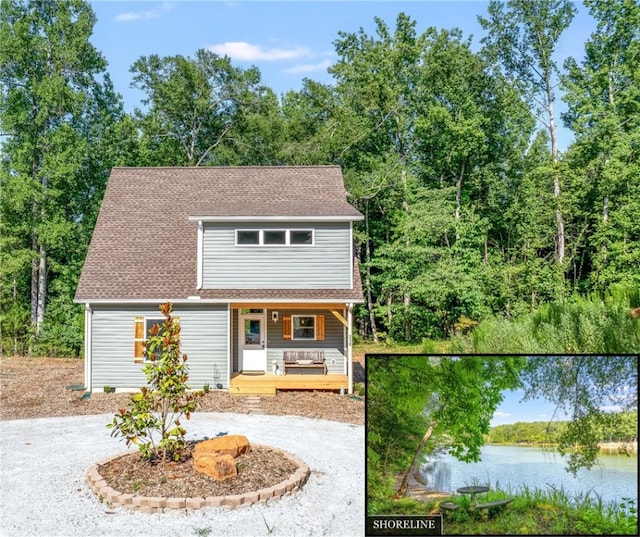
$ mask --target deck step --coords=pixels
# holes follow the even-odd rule
[[[242,385],[240,386],[231,386],[228,391],[229,395],[246,396],[276,396],[276,389],[274,386],[264,385]]]

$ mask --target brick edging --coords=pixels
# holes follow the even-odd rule
[[[134,511],[148,513],[160,513],[170,510],[194,510],[218,507],[233,509],[240,507],[246,507],[259,503],[263,504],[299,490],[306,482],[310,473],[307,465],[286,451],[268,446],[252,444],[252,447],[264,447],[280,453],[298,465],[297,469],[290,477],[279,483],[270,487],[235,495],[200,497],[150,497],[127,493],[122,493],[110,487],[98,471],[98,467],[122,456],[131,454],[131,452],[122,453],[93,465],[86,471],[86,482],[89,487],[97,496],[100,501],[112,506],[119,505]]]

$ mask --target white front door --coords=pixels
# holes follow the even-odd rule
[[[241,314],[239,317],[239,366],[240,371],[259,371],[266,372],[267,368],[266,331],[266,324],[264,314],[257,314]]]

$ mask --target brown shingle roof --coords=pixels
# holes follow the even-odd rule
[[[197,224],[188,217],[228,218],[233,217],[303,217],[344,220],[360,219],[362,215],[347,202],[340,166],[284,166],[277,167],[119,168],[113,168],[76,292],[76,301],[118,300],[182,300],[194,295],[213,300],[291,300],[362,301],[362,294],[357,263],[354,263],[354,289],[291,289],[242,290],[216,289],[196,290]]]

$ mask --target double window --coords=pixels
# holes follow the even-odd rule
[[[314,242],[314,232],[310,229],[238,229],[236,232],[236,245],[241,246],[312,246]]]

